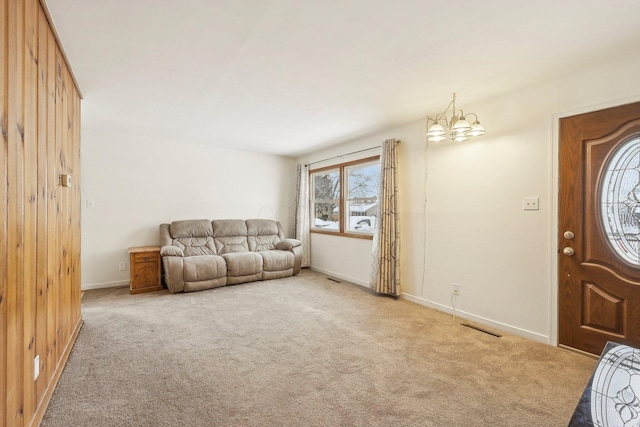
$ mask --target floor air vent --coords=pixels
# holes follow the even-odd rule
[[[495,337],[499,338],[503,335],[493,332],[489,331],[485,329],[466,323],[461,323],[461,325],[467,327],[484,333]]]
[[[338,283],[340,283],[342,282],[336,279],[331,277],[327,277],[328,280]]]

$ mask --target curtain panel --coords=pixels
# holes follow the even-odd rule
[[[295,225],[295,238],[302,242],[302,267],[310,267],[310,220],[309,179],[309,165],[297,164],[297,181],[296,202]]]
[[[400,141],[395,139],[388,139],[383,143],[380,160],[381,166],[379,193],[378,199],[379,205],[378,219],[375,225],[373,241],[373,255],[372,274],[370,288],[377,293],[398,296],[400,295],[400,231],[398,205],[398,176],[397,169],[398,165],[397,148]]]

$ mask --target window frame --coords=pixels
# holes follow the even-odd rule
[[[346,221],[350,220],[347,214],[347,202],[351,201],[346,193],[346,169],[359,165],[364,166],[379,160],[381,156],[377,155],[369,157],[310,170],[309,171],[309,193],[311,197],[309,199],[310,223],[310,233],[357,238],[371,240],[373,239],[373,232],[358,232],[346,230]],[[338,200],[339,214],[339,230],[330,230],[319,228],[315,226],[315,212],[314,208],[315,202],[313,175],[325,171],[332,171],[334,170],[339,171],[340,189],[339,198],[334,200]]]

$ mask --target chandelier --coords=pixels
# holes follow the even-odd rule
[[[472,137],[482,136],[486,131],[479,121],[476,113],[468,113],[465,115],[462,110],[456,110],[456,94],[453,92],[453,98],[445,110],[434,117],[427,117],[427,131],[426,133],[428,142],[438,142],[447,139],[447,133],[451,142],[460,142],[465,141]],[[474,119],[471,125],[467,119],[469,116],[473,116]],[[451,116],[447,118],[449,111]]]

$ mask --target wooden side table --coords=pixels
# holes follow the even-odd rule
[[[161,279],[161,265],[160,248],[155,246],[146,246],[142,247],[133,247],[129,248],[131,273],[130,288],[130,293],[135,294],[144,292],[155,291],[163,289]]]

